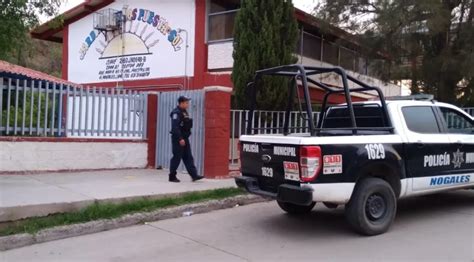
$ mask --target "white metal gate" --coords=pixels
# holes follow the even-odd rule
[[[156,163],[157,167],[169,168],[170,160],[172,155],[171,134],[170,136],[171,124],[171,120],[170,116],[171,112],[177,105],[177,100],[179,96],[184,95],[191,98],[190,107],[188,111],[193,120],[193,127],[190,141],[195,163],[198,171],[200,175],[203,175],[204,159],[204,145],[205,141],[204,126],[205,120],[204,113],[204,100],[205,94],[203,90],[194,90],[192,91],[181,91],[163,92],[158,95],[157,134]],[[179,170],[185,170],[184,165],[181,163]]]

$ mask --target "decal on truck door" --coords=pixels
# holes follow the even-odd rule
[[[452,162],[454,166],[454,168],[461,168],[462,163],[464,163],[464,153],[457,149],[457,151],[453,153],[453,158]]]

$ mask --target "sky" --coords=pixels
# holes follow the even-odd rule
[[[298,8],[308,12],[311,12],[312,8],[317,0],[293,0],[294,5]],[[64,0],[66,1],[61,7],[60,11],[61,13],[83,2],[83,0]]]

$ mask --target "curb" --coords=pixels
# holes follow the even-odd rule
[[[113,219],[105,219],[70,225],[60,226],[42,230],[34,234],[25,233],[8,236],[0,237],[0,251],[4,251],[40,243],[67,238],[100,232],[149,222],[182,217],[184,212],[191,211],[195,214],[200,214],[222,209],[226,209],[234,207],[237,205],[245,205],[268,201],[267,199],[253,195],[241,195],[219,200],[212,200],[204,202],[162,209],[150,212],[137,213],[126,215]]]
[[[78,201],[68,202],[50,203],[20,206],[4,207],[0,207],[0,223],[6,223],[27,218],[42,217],[54,214],[78,211],[94,203],[101,204],[106,203],[119,204],[125,202],[143,199],[155,200],[172,197],[172,198],[179,197],[188,193],[197,193],[215,189],[204,189],[202,190],[196,190],[192,191],[171,193],[142,195],[119,197],[120,198],[87,199]]]

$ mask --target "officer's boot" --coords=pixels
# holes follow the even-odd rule
[[[176,172],[172,172],[174,173],[170,173],[169,176],[169,182],[173,182],[178,183],[181,181],[176,177]]]

